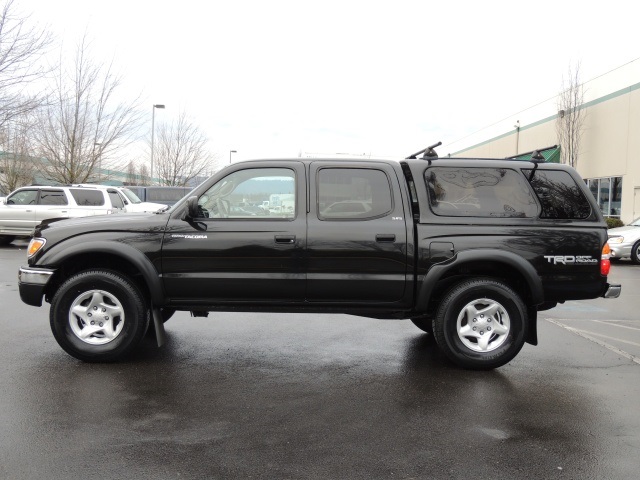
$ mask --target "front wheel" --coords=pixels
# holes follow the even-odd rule
[[[434,332],[438,346],[454,363],[465,368],[481,370],[497,368],[507,363],[515,357],[524,344],[526,331],[526,308],[519,294],[501,281],[483,278],[477,278],[460,282],[452,287],[445,295],[438,309],[434,323]]]
[[[632,248],[631,253],[631,259],[632,263],[636,264],[640,264],[640,241],[637,241]]]
[[[50,324],[55,339],[66,352],[77,359],[88,362],[109,362],[118,360],[131,353],[143,337],[149,322],[149,316],[145,301],[138,287],[126,277],[116,271],[102,270],[91,270],[75,274],[62,284],[52,299],[50,311]]]

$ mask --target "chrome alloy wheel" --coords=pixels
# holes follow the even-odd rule
[[[510,330],[510,321],[509,316],[506,310],[501,304],[494,300],[485,298],[470,301],[461,311],[457,319],[456,328],[459,338],[466,347],[475,352],[490,352],[500,347],[506,340]]]
[[[83,342],[93,345],[104,345],[114,340],[122,331],[125,319],[124,310],[119,300],[111,293],[101,290],[90,290],[79,295],[72,303],[69,310],[69,324],[74,334]]]

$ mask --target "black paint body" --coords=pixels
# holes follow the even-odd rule
[[[568,171],[591,204],[591,213],[581,221],[533,218],[438,217],[430,206],[424,171],[434,165],[512,169],[525,176],[535,167],[532,163],[501,160],[456,159],[388,161],[298,159],[242,162],[228,167],[191,192],[197,197],[212,185],[232,172],[248,168],[285,167],[295,172],[298,203],[293,218],[283,221],[270,219],[189,218],[186,198],[168,212],[154,214],[116,215],[61,221],[39,226],[35,235],[47,239],[46,246],[28,261],[30,267],[56,270],[51,281],[43,288],[21,284],[21,296],[26,303],[39,306],[43,295],[49,301],[57,286],[71,272],[94,267],[116,268],[138,278],[155,306],[195,311],[285,311],[342,312],[378,318],[413,318],[432,312],[449,285],[467,276],[484,276],[502,278],[521,294],[535,323],[535,312],[566,300],[600,297],[607,288],[607,278],[600,273],[600,255],[607,238],[606,225],[587,187],[572,168],[544,163],[535,169]],[[392,209],[387,215],[367,221],[323,221],[317,210],[316,174],[322,166],[378,169],[385,173],[391,185]],[[589,256],[595,261],[587,264],[552,264],[548,256]],[[416,186],[412,197],[410,181]]]

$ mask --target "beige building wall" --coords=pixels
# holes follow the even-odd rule
[[[640,60],[628,65],[624,72],[617,70],[611,73],[612,77],[602,76],[593,85],[585,84],[585,119],[577,169],[584,179],[622,176],[621,220],[627,224],[640,216]],[[556,131],[557,105],[556,98],[545,102],[493,126],[491,131],[484,132],[485,140],[477,136],[473,140],[477,143],[467,146],[452,144],[442,147],[450,149],[450,156],[493,157],[506,157],[558,144]],[[624,81],[631,82],[621,86]]]

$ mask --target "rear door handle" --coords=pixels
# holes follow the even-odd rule
[[[377,234],[376,237],[376,241],[379,242],[394,242],[396,238],[395,234]]]
[[[281,244],[291,244],[295,243],[296,237],[295,235],[277,235],[273,238],[275,238],[275,242]]]

